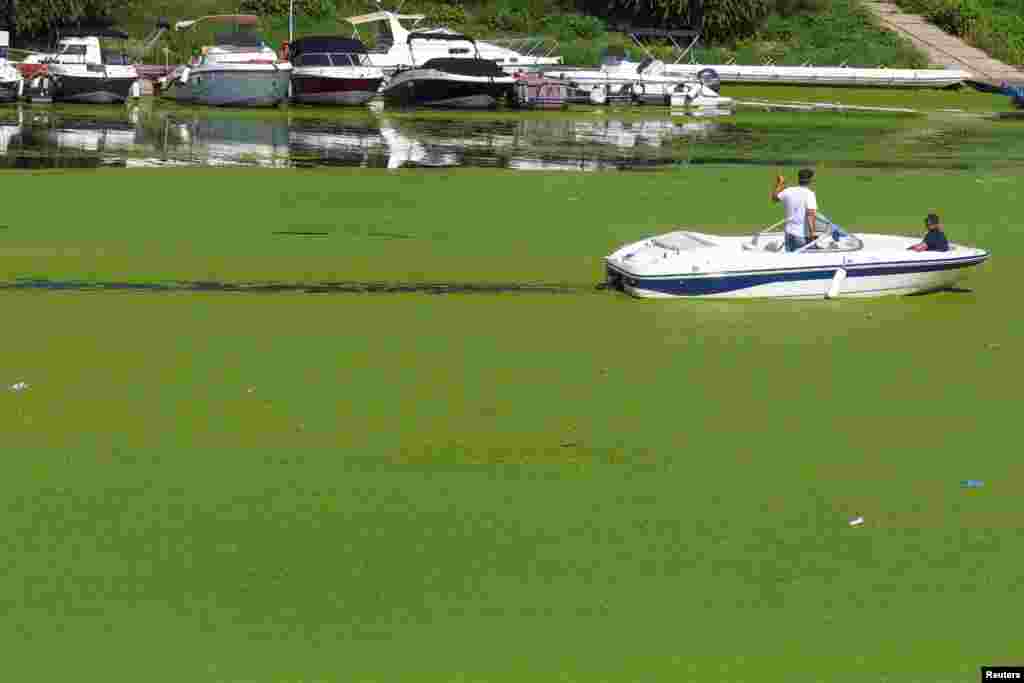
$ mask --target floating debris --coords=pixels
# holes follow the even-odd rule
[[[20,392],[28,389],[30,386],[29,384],[23,381],[20,381],[13,384],[9,387],[11,391]]]
[[[999,350],[1002,346],[998,343],[989,343],[986,347],[990,350]]]
[[[859,526],[863,524],[865,520],[862,516],[850,520],[849,525],[853,527]]]
[[[984,486],[984,482],[980,480],[965,480],[960,483],[963,488],[980,488]]]

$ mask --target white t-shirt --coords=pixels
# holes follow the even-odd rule
[[[808,210],[817,210],[816,194],[806,186],[794,186],[785,189],[778,195],[783,204],[786,218],[785,233],[802,238],[806,238],[806,215]]]

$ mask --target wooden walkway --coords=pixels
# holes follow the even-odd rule
[[[907,38],[928,55],[932,65],[966,70],[972,74],[975,80],[988,82],[997,85],[1003,82],[1014,83],[1024,83],[1024,71],[995,59],[979,49],[969,45],[958,38],[929,23],[922,16],[904,13],[893,3],[886,0],[866,0],[864,4],[877,18],[882,26]]]

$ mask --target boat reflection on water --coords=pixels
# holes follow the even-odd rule
[[[275,118],[264,120],[253,118],[209,117],[198,114],[185,115],[161,115],[163,139],[160,146],[163,152],[162,162],[185,162],[193,165],[283,167],[289,167],[288,122]]]
[[[712,138],[720,124],[712,120],[648,119],[629,120],[581,118],[472,119],[394,116],[366,111],[330,118],[312,118],[285,111],[258,117],[222,112],[155,107],[149,111],[136,107],[88,115],[21,105],[0,110],[0,155],[8,165],[25,165],[13,159],[32,157],[35,165],[79,165],[88,159],[92,165],[143,166],[187,165],[204,166],[308,167],[329,166],[393,169],[419,167],[486,167],[531,170],[593,170],[671,164],[679,154],[673,142],[678,139],[698,140]]]
[[[141,116],[137,108],[131,108],[100,118],[57,110],[19,106],[2,110],[0,121],[0,166],[20,168],[48,168],[71,167],[122,166],[125,158],[142,149],[143,137],[140,127]]]

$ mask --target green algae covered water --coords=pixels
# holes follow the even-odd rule
[[[555,173],[483,169],[118,169],[3,172],[6,206],[0,236],[0,303],[5,321],[0,358],[5,564],[0,580],[7,669],[20,678],[195,681],[291,681],[976,680],[979,665],[1012,664],[1019,653],[1014,603],[1024,526],[1017,486],[1023,474],[1014,445],[1022,325],[1014,280],[1024,249],[1017,213],[1024,186],[1005,127],[971,134],[1003,141],[933,154],[922,125],[901,145],[864,134],[860,146],[841,141],[846,118],[819,138],[817,190],[822,210],[851,229],[917,234],[928,211],[942,215],[950,240],[986,247],[994,256],[956,291],[902,298],[800,302],[637,301],[599,288],[602,257],[618,244],[683,224],[738,235],[778,220],[768,196],[775,173],[795,171],[755,138],[727,153],[754,163],[686,163],[653,172]],[[754,135],[770,136],[787,122],[770,118]],[[793,159],[816,156],[792,136]],[[984,489],[961,489],[965,479],[985,480]]]

